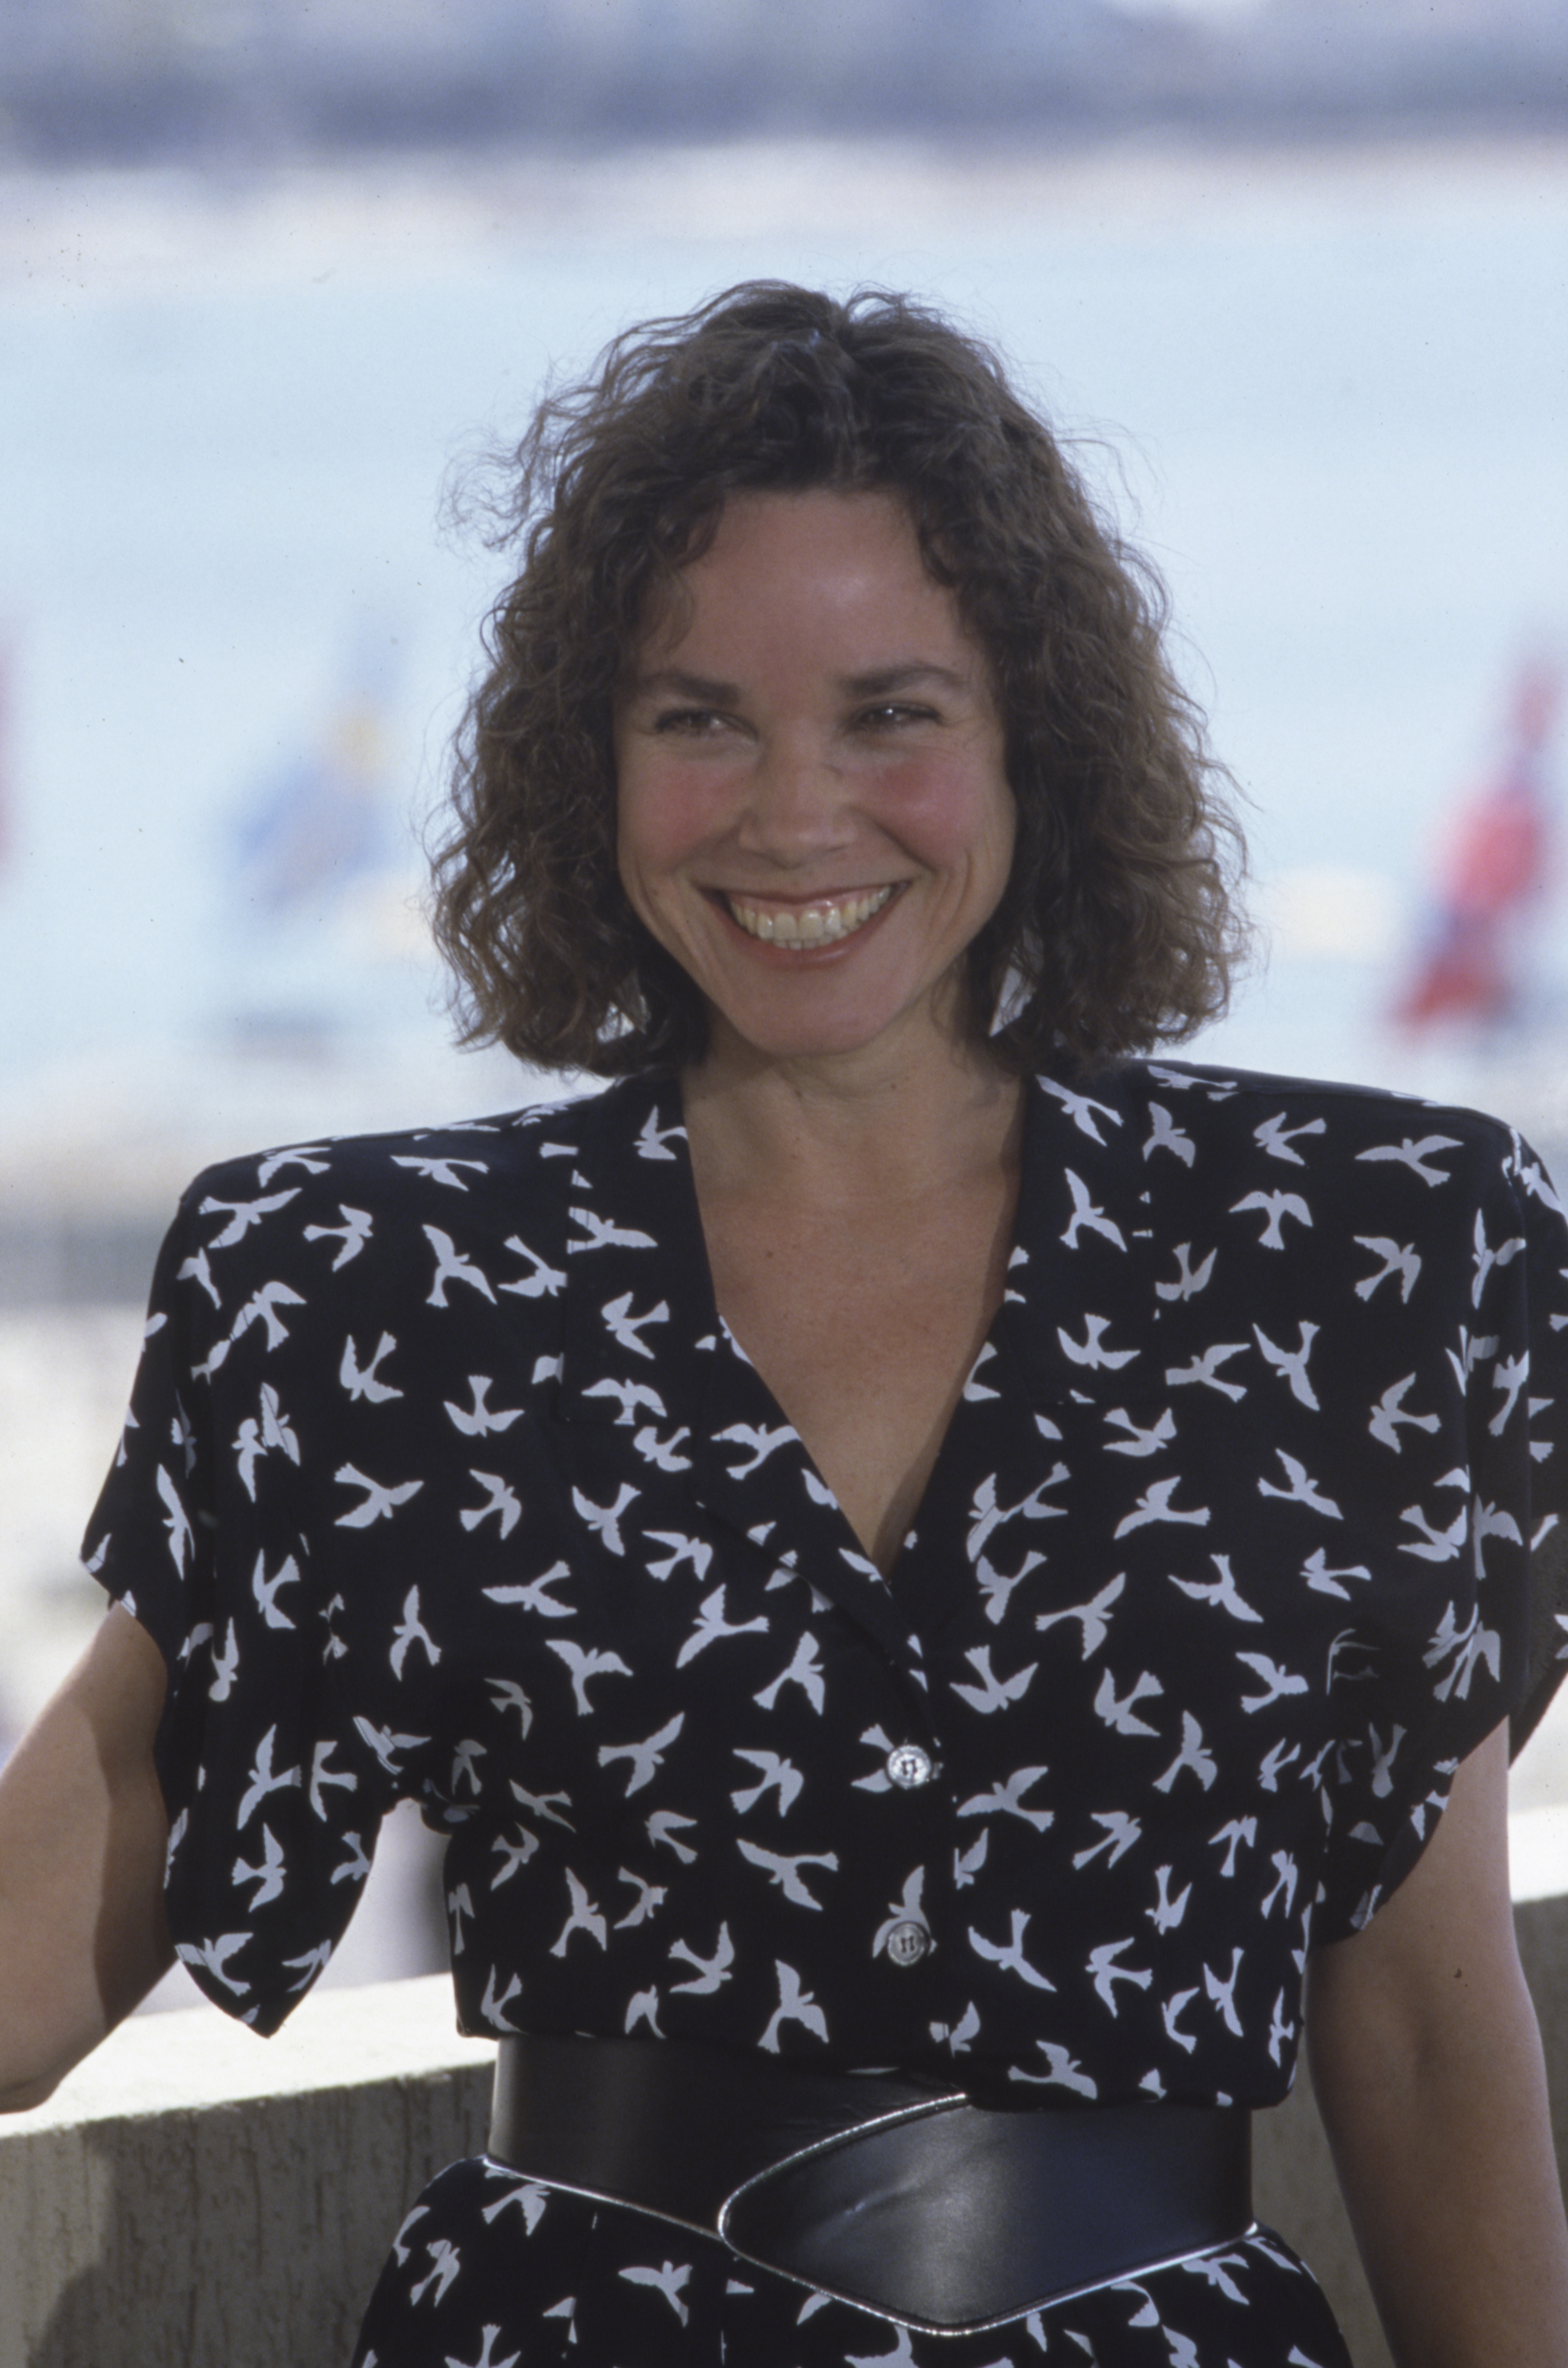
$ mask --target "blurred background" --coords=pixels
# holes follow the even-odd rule
[[[81,1648],[99,1608],[74,1547],[118,1430],[153,1253],[180,1186],[205,1160],[261,1144],[476,1113],[559,1090],[498,1055],[455,1053],[419,908],[420,844],[501,564],[447,520],[446,494],[483,451],[516,438],[545,379],[577,374],[616,329],[757,274],[917,290],[998,343],[1172,586],[1177,664],[1248,796],[1263,958],[1197,1057],[1388,1084],[1500,1110],[1568,1181],[1568,928],[1562,672],[1568,655],[1568,10],[1549,0],[0,0],[0,1754]],[[374,1904],[327,1978],[426,1970],[432,1957],[428,1850],[399,1825],[378,1864]],[[1568,1724],[1560,1718],[1520,1763],[1516,1884],[1568,1884]]]

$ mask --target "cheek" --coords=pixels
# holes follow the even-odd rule
[[[932,870],[956,873],[974,869],[999,870],[1004,880],[1010,863],[1016,830],[1016,807],[1006,783],[989,770],[959,765],[908,767],[890,779],[883,811],[885,825]]]
[[[681,768],[628,768],[618,786],[617,812],[618,854],[623,881],[635,875],[652,882],[676,867],[712,835],[715,803],[710,786]]]

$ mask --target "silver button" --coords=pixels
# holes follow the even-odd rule
[[[918,1746],[907,1744],[894,1748],[889,1754],[886,1762],[887,1772],[893,1783],[903,1789],[915,1789],[929,1782],[934,1772],[934,1764],[929,1755]]]
[[[893,1964],[900,1966],[911,1966],[921,1961],[931,1945],[929,1934],[924,1926],[913,1920],[902,1920],[893,1925],[887,1938],[887,1954]]]

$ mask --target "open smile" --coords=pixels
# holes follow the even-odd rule
[[[756,899],[731,892],[719,892],[719,900],[742,929],[760,942],[803,950],[839,941],[854,934],[887,906],[897,892],[898,882],[873,889],[815,898],[804,904],[789,905]]]

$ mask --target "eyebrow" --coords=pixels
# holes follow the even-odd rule
[[[839,688],[851,699],[886,698],[926,682],[964,692],[975,687],[969,677],[932,662],[911,660],[863,673],[839,677]],[[633,699],[674,695],[698,705],[722,708],[736,705],[744,695],[740,686],[733,682],[699,677],[676,669],[660,669],[636,677],[629,689]]]

